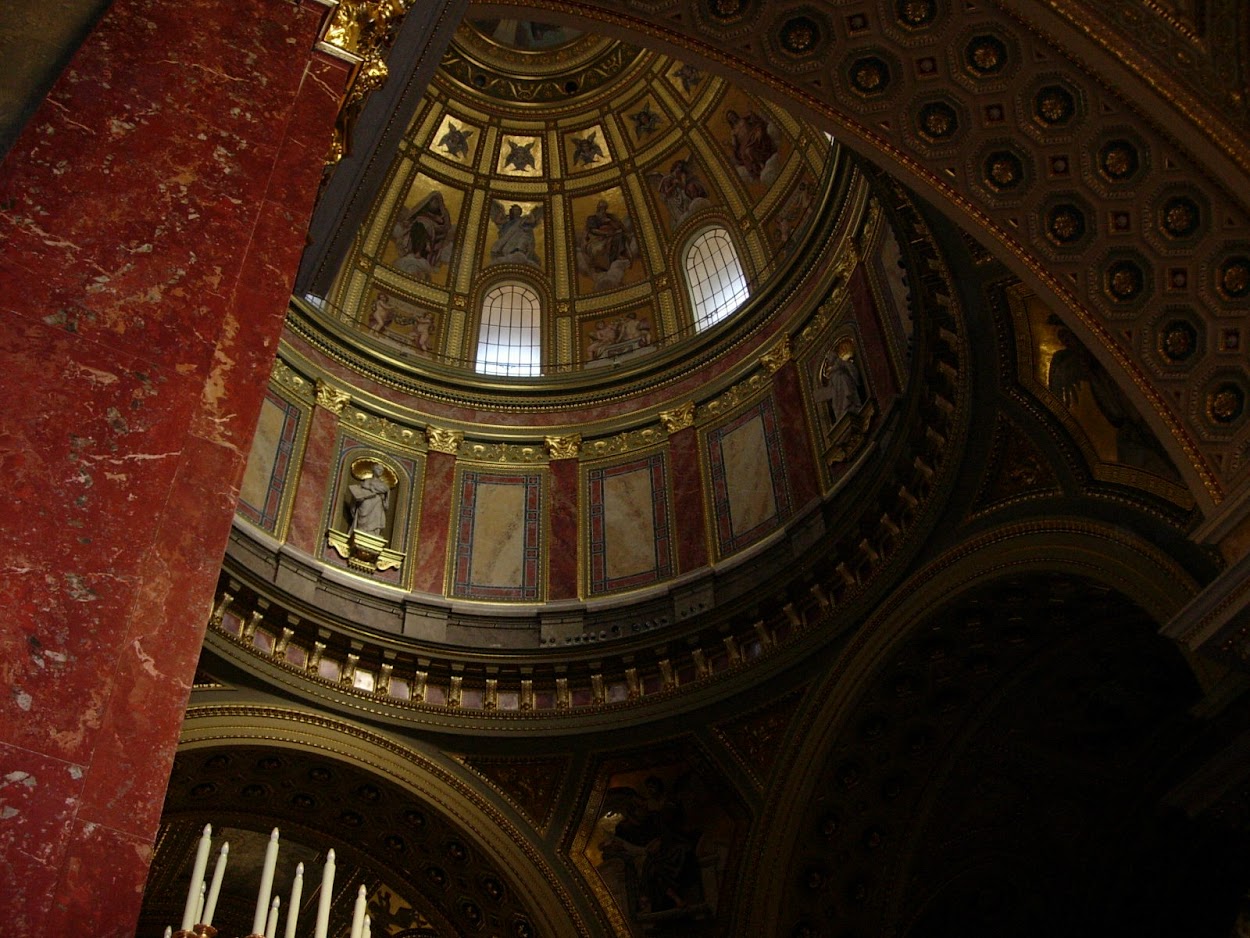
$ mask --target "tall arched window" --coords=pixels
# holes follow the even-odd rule
[[[524,284],[512,282],[499,284],[489,290],[483,300],[479,337],[476,359],[476,371],[485,374],[512,376],[532,376],[540,374],[541,358],[541,311],[539,298],[535,292]]]
[[[700,232],[691,242],[685,254],[684,264],[696,331],[701,331],[719,322],[737,309],[748,298],[748,287],[731,238],[725,228],[715,227]]]

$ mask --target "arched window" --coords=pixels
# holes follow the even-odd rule
[[[748,298],[748,286],[731,239],[726,229],[716,227],[703,230],[692,240],[685,254],[684,264],[696,331],[701,331],[719,322],[737,309]]]
[[[512,282],[499,284],[489,290],[483,299],[480,330],[476,359],[476,371],[483,374],[514,376],[532,376],[540,374],[541,354],[540,301],[536,293],[524,284]]]

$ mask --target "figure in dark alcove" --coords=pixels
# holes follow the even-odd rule
[[[617,824],[613,836],[601,845],[604,858],[620,860],[637,873],[635,916],[640,918],[683,910],[703,900],[700,865],[696,852],[700,831],[686,829],[684,811],[680,803],[668,795],[664,781],[651,775],[644,781],[645,795],[632,788],[619,789],[615,792],[622,818]]]
[[[1177,474],[1171,462],[1137,411],[1103,366],[1058,318],[1052,315],[1046,320],[1057,327],[1057,338],[1063,347],[1052,355],[1048,377],[1048,388],[1071,410],[1079,401],[1081,384],[1087,384],[1097,409],[1115,431],[1116,458],[1119,463],[1169,478],[1175,478]]]

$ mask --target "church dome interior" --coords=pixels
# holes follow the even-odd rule
[[[50,76],[5,117],[0,212],[14,247],[0,262],[0,353],[30,401],[0,430],[15,503],[40,533],[10,538],[9,729],[0,728],[0,853],[31,858],[29,886],[0,875],[17,933],[60,934],[69,918],[101,935],[254,938],[365,934],[403,938],[870,938],[1250,935],[1250,374],[1241,342],[1250,308],[1250,9],[1234,0],[958,4],[949,0],[594,0],[588,3],[206,0],[87,0],[78,23],[47,13]],[[214,884],[205,825],[230,861]],[[82,206],[64,189],[71,164],[80,167]],[[36,458],[46,463],[52,496],[31,481]],[[271,889],[283,917],[261,933]]]

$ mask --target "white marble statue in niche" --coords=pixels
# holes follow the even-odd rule
[[[360,533],[381,537],[385,529],[392,485],[388,480],[386,468],[378,463],[373,463],[368,476],[350,485],[349,490],[352,500],[349,534]]]

